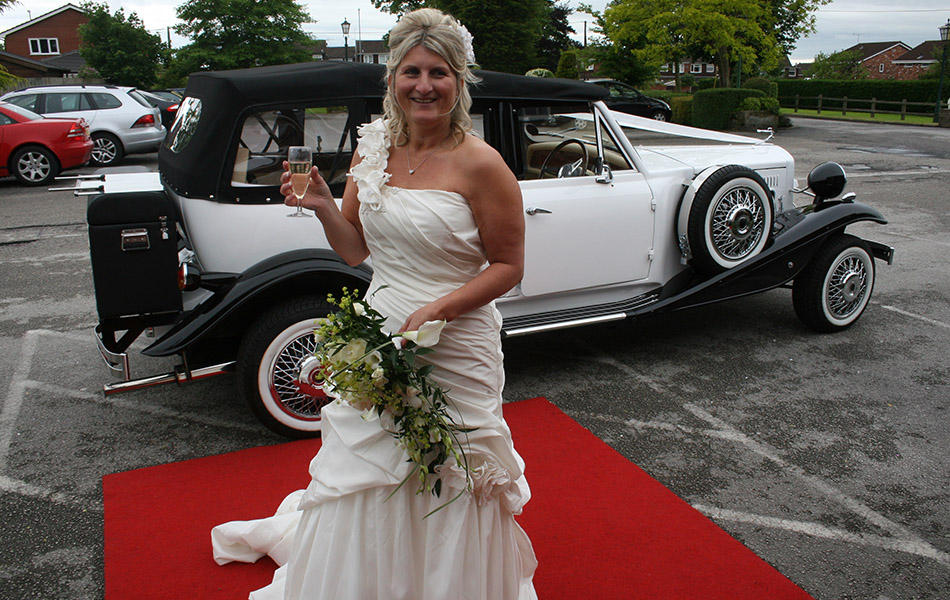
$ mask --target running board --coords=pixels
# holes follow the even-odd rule
[[[612,314],[566,321],[503,330],[504,337],[514,337],[542,332],[552,331],[607,322],[622,320],[627,318],[626,313],[615,313]]]
[[[185,383],[199,380],[214,376],[234,372],[236,361],[230,361],[216,365],[191,370],[190,373],[178,370],[161,375],[133,380],[128,380],[111,384],[103,385],[103,392],[107,395],[151,387],[168,383]]]

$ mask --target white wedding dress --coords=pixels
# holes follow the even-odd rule
[[[441,468],[442,495],[418,494],[415,478],[389,497],[413,466],[373,413],[361,413],[337,400],[322,410],[322,447],[310,464],[310,487],[290,495],[271,518],[222,524],[212,531],[215,560],[220,564],[235,560],[251,562],[268,553],[280,566],[271,585],[250,594],[251,600],[527,600],[537,598],[531,581],[537,562],[529,539],[514,519],[530,497],[521,459],[513,447],[510,432],[502,416],[503,367],[499,333],[501,317],[492,303],[449,322],[427,360],[437,366],[431,376],[449,394],[456,423],[477,429],[462,440],[474,482],[473,490],[431,516],[423,517],[455,496],[465,485],[464,473],[455,465]],[[458,288],[486,267],[485,254],[470,206],[460,194],[438,190],[412,190],[387,186],[388,140],[382,120],[362,127],[358,150],[363,160],[351,173],[358,184],[361,220],[375,273],[366,299],[388,319],[387,325],[396,330],[415,309]]]

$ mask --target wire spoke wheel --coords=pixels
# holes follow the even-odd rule
[[[693,266],[701,273],[712,275],[728,270],[761,253],[767,246],[773,223],[772,195],[767,185],[760,175],[746,167],[738,165],[728,165],[719,168],[694,184],[699,186],[691,200],[688,195],[681,210],[688,210],[685,230]]]
[[[857,321],[868,305],[873,289],[875,274],[873,258],[866,243],[855,236],[844,234],[836,234],[826,241],[809,263],[796,278],[793,287],[793,302],[796,313],[806,325],[818,331],[831,332],[843,330]]]
[[[314,357],[314,352],[317,346],[313,334],[312,324],[304,334],[294,338],[275,354],[272,362],[267,370],[272,373],[271,390],[273,397],[286,412],[298,418],[307,419],[320,418],[320,411],[327,402],[327,396],[322,390],[322,373]]]
[[[710,225],[710,235],[713,240],[715,249],[720,256],[730,260],[740,260],[750,255],[764,235],[764,209],[762,200],[752,189],[742,187],[734,189],[722,197],[715,206]]]

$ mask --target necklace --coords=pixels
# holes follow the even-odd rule
[[[407,166],[409,174],[413,175],[426,161],[430,157],[441,147],[442,143],[441,141],[435,148],[431,151],[419,162],[415,168],[411,168],[411,155],[408,144],[406,145],[407,161]]]

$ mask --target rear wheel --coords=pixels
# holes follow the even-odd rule
[[[92,154],[90,162],[95,165],[102,166],[111,166],[121,161],[124,156],[124,150],[122,145],[118,138],[110,133],[102,132],[92,133],[93,147]]]
[[[664,122],[668,120],[665,112],[660,110],[656,110],[651,114],[651,118],[658,121]]]
[[[839,234],[828,240],[795,280],[793,287],[793,303],[796,313],[805,325],[819,332],[835,332],[843,330],[852,325],[863,314],[872,294],[875,276],[874,260],[866,243],[853,235]]]
[[[313,333],[316,326],[316,320],[329,314],[331,308],[327,302],[308,297],[301,297],[278,305],[264,313],[248,330],[238,350],[237,371],[241,393],[253,413],[270,429],[281,435],[293,438],[317,437],[321,429],[321,408],[330,401],[322,389],[322,369],[313,355],[316,345]]]
[[[40,146],[27,146],[16,151],[11,159],[12,172],[19,181],[27,185],[45,185],[51,182],[59,172],[59,162],[52,152]]]

